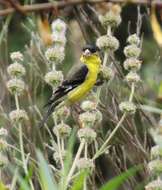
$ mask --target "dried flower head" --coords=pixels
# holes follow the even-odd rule
[[[19,77],[24,76],[26,72],[24,67],[20,64],[16,62],[8,66],[7,70],[8,74],[12,77]]]
[[[119,106],[119,109],[123,112],[125,112],[130,114],[134,114],[136,110],[136,105],[135,107],[134,103],[127,101],[123,102],[121,102]]]
[[[141,49],[135,45],[133,44],[134,45],[129,45],[124,48],[124,53],[127,58],[132,58],[130,57],[134,58],[138,58],[141,52]]]
[[[5,135],[5,138],[8,134],[8,132],[5,128],[1,127],[3,128],[0,128],[0,136],[4,137]]]
[[[148,164],[148,168],[151,173],[155,174],[159,175],[158,174],[162,173],[162,160],[156,159],[157,160],[150,161]]]
[[[145,186],[145,190],[162,190],[162,181],[160,179],[152,181]]]
[[[82,128],[78,130],[78,138],[81,139],[85,139],[87,143],[90,143],[96,139],[97,135],[95,131],[91,128],[87,127],[83,128]]]
[[[54,87],[58,85],[63,79],[63,76],[62,71],[60,71],[52,70],[52,71],[47,73],[45,76],[45,81],[52,86],[54,86]]]
[[[57,19],[53,21],[52,24],[52,31],[53,33],[57,33],[61,35],[65,35],[67,27],[65,22],[64,21],[60,19]]]
[[[102,77],[100,78],[106,81],[109,81],[112,77],[113,79],[114,73],[114,72],[111,68],[106,66],[102,66],[100,70],[99,77]]]
[[[124,63],[124,67],[126,70],[130,70],[137,71],[141,68],[141,61],[135,58],[129,58],[125,60]]]
[[[21,52],[17,51],[18,52],[12,52],[10,55],[11,60],[15,62],[23,61],[23,54]]]
[[[64,59],[65,56],[64,49],[63,47],[57,48],[59,47],[50,47],[52,48],[48,48],[45,53],[45,55],[48,61],[51,61],[57,64],[57,63],[61,63]]]
[[[85,112],[79,115],[79,119],[81,122],[83,127],[92,126],[93,126],[94,123],[96,119],[96,114],[92,112],[88,111],[86,112]]]
[[[152,147],[151,150],[151,158],[154,159],[158,158],[162,158],[162,147],[158,146],[160,145],[156,145]]]
[[[111,11],[111,10],[104,15],[99,15],[99,20],[103,26],[108,27],[108,26],[112,27],[116,27],[121,23],[121,19],[120,12]]]
[[[6,85],[7,85],[7,87],[11,94],[15,94],[16,93],[20,95],[25,89],[25,84],[22,80],[18,79],[12,79],[8,81]]]
[[[65,138],[69,136],[71,132],[71,127],[68,125],[64,123],[60,123],[59,125],[55,126],[54,125],[53,131],[56,136],[58,135],[63,138]]]
[[[1,138],[0,139],[0,151],[3,151],[7,149],[8,147],[8,143],[6,142],[7,141]]]
[[[12,122],[15,123],[29,120],[28,116],[25,110],[24,110],[16,109],[18,110],[14,110],[9,113],[9,116]]]
[[[132,83],[136,83],[141,81],[140,77],[136,72],[130,71],[126,76],[126,81]]]
[[[54,151],[53,158],[56,162],[57,163],[61,162],[60,161],[60,156],[59,152],[56,151],[55,153]],[[67,150],[61,150],[61,155],[63,160],[65,160],[67,152],[65,151]]]
[[[91,100],[86,100],[82,102],[81,107],[84,111],[91,111],[96,109],[97,103],[98,102],[90,101]]]
[[[57,116],[58,117],[62,120],[66,120],[66,119],[70,114],[70,110],[67,106],[63,106],[57,110],[53,113],[55,117],[55,113]]]
[[[140,43],[140,38],[136,35],[138,34],[132,34],[134,35],[130,35],[127,40],[131,45],[133,44],[138,46]]]
[[[100,37],[99,37],[96,42],[96,44],[99,48],[104,50],[107,51],[114,51],[118,49],[119,47],[119,41],[113,36],[109,35],[105,35]]]
[[[0,168],[1,168],[7,165],[9,161],[8,160],[8,159],[4,154],[0,153]]]
[[[54,43],[55,46],[58,46],[59,49],[60,46],[64,47],[66,43],[66,37],[63,35],[56,35],[54,32],[52,35],[52,39]]]
[[[81,170],[89,169],[93,169],[95,167],[93,161],[93,160],[86,158],[80,158],[77,162],[76,164],[78,169]]]

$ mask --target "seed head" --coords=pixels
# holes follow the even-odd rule
[[[140,38],[136,35],[138,34],[132,34],[134,35],[130,35],[127,40],[132,46],[133,44],[138,46],[140,43]]]
[[[153,159],[160,158],[158,157],[162,158],[162,147],[158,146],[160,145],[156,145],[152,147],[151,150],[151,158]]]
[[[8,131],[4,128],[2,128],[4,127],[0,128],[0,136],[2,137],[6,137],[8,135]]]
[[[90,143],[95,140],[97,135],[95,131],[91,128],[87,127],[84,128],[80,129],[79,128],[78,134],[78,138],[81,139],[85,139],[87,143]]]
[[[52,24],[52,32],[54,33],[58,33],[60,35],[65,35],[67,27],[65,22],[64,21],[60,19],[57,19],[53,21]]]
[[[63,76],[62,71],[60,71],[52,70],[52,71],[47,73],[45,76],[45,81],[50,84],[50,85],[54,87],[58,85],[63,79]]]
[[[145,190],[162,190],[162,182],[159,178],[158,180],[155,180],[149,183],[145,186]]]
[[[87,158],[81,158],[77,161],[77,165],[76,163],[78,169],[81,170],[89,169],[93,169],[94,168],[94,164],[92,160]]]
[[[119,106],[119,109],[123,112],[125,112],[130,114],[134,114],[136,110],[136,106],[131,102],[127,101],[123,102],[121,102]]]
[[[8,66],[7,70],[8,74],[12,77],[19,77],[24,76],[26,72],[24,67],[20,64],[16,62],[14,63],[9,66]]]
[[[127,58],[138,58],[141,52],[141,49],[135,45],[133,44],[134,45],[129,45],[124,48],[124,53]]]
[[[24,121],[28,121],[29,119],[27,114],[25,110],[14,110],[10,112],[9,115],[10,118],[13,123],[16,123]]]
[[[130,71],[126,76],[126,81],[131,83],[135,82],[134,83],[140,82],[138,81],[141,81],[140,77],[136,72]]]
[[[18,52],[12,52],[10,55],[11,60],[14,62],[24,61],[23,60],[23,54],[21,52],[17,51]]]
[[[71,132],[71,127],[68,125],[64,123],[60,123],[59,125],[55,126],[54,125],[53,131],[56,136],[58,135],[63,138],[65,138],[69,136]]]
[[[124,63],[124,67],[126,70],[130,70],[137,71],[141,68],[141,61],[136,58],[129,58],[125,60]]]
[[[93,101],[87,100],[86,100],[82,102],[81,107],[84,111],[91,111],[96,109],[97,103]]]
[[[103,80],[108,81],[112,78],[113,78],[114,74],[114,72],[111,68],[106,66],[102,66],[100,70],[99,77],[101,77]]]
[[[158,174],[162,173],[162,160],[156,159],[157,160],[150,161],[148,164],[148,168],[151,173],[155,174],[159,175]]]
[[[66,37],[63,35],[56,35],[54,32],[52,35],[52,39],[54,43],[55,46],[59,48],[60,46],[63,47],[65,46],[66,42]]]
[[[19,96],[25,89],[25,84],[22,80],[18,79],[12,79],[8,81],[6,85],[7,85],[7,87],[11,94],[13,94],[17,93]]]
[[[113,36],[109,35],[105,35],[100,37],[99,37],[96,42],[96,44],[99,48],[104,50],[105,51],[114,51],[118,49],[119,47],[119,41]]]
[[[51,47],[53,48],[48,48],[46,52],[45,51],[45,55],[47,59],[47,60],[53,62],[57,64],[57,63],[61,63],[64,59],[65,56],[64,49],[63,47],[57,48],[59,47]]]
[[[57,110],[56,111],[54,114],[58,115],[56,116],[58,117],[62,120],[65,120],[70,114],[70,110],[67,106],[63,106]]]

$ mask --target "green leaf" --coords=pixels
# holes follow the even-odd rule
[[[119,188],[124,182],[125,181],[130,177],[134,175],[135,175],[135,173],[141,169],[141,166],[136,166],[134,167],[129,169],[125,172],[124,172],[120,175],[114,178],[100,188],[100,190],[117,190],[117,188]]]
[[[51,170],[50,169],[41,152],[39,151],[37,151],[37,154],[39,162],[39,168],[40,180],[42,187],[43,190],[58,190],[58,189],[54,182]]]

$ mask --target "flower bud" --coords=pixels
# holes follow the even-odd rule
[[[15,62],[23,61],[23,54],[18,51],[16,52],[12,52],[10,55],[11,60]]]
[[[90,143],[96,139],[97,135],[95,131],[91,128],[87,127],[83,128],[82,128],[78,130],[78,138],[81,139],[85,139],[87,143]]]
[[[132,34],[134,35],[130,35],[127,40],[132,46],[133,44],[138,46],[140,43],[140,38],[136,35],[138,34]]]
[[[162,182],[159,178],[158,180],[155,180],[149,183],[145,186],[145,190],[162,190]]]
[[[162,157],[162,147],[158,146],[160,145],[156,145],[152,147],[151,150],[151,159],[155,159],[160,157],[161,159]]]
[[[138,58],[141,52],[141,49],[135,45],[133,44],[134,45],[129,45],[124,48],[124,53],[127,58]]]
[[[93,160],[86,158],[80,158],[77,162],[76,164],[78,169],[81,170],[89,169],[93,169],[95,167],[93,161]]]
[[[105,51],[114,51],[118,49],[119,47],[119,41],[113,36],[109,35],[105,35],[100,37],[99,37],[96,42],[96,44],[99,48],[104,50]]]
[[[120,14],[117,13],[113,11],[110,11],[108,12],[104,15],[99,15],[99,20],[103,26],[108,27],[108,26],[113,27],[117,27],[121,22],[121,18]]]
[[[136,106],[131,102],[127,101],[123,102],[121,102],[119,106],[119,109],[123,112],[125,112],[130,114],[134,114],[136,110]]]
[[[20,64],[16,62],[8,66],[7,70],[8,74],[12,77],[19,77],[24,76],[26,72],[24,67]]]
[[[140,81],[141,81],[140,76],[135,72],[132,71],[130,72],[126,75],[126,81],[132,83],[136,83]]]
[[[113,79],[114,73],[114,72],[111,68],[106,66],[102,66],[100,70],[99,77],[102,77],[100,78],[106,81],[109,81],[112,77]]]
[[[20,95],[25,89],[25,84],[22,80],[18,79],[12,79],[8,81],[6,85],[7,85],[7,87],[11,94],[15,94],[16,93]]]
[[[151,161],[148,163],[148,167],[149,171],[153,174],[157,174],[158,175],[162,173],[162,160],[160,160],[156,159],[156,160]]]
[[[135,58],[129,58],[125,60],[124,63],[124,67],[126,70],[130,70],[137,71],[141,68],[141,61]]]
[[[84,111],[91,111],[96,109],[97,103],[93,101],[87,100],[86,100],[82,102],[81,107]]]
[[[68,125],[64,123],[60,123],[59,125],[55,126],[54,125],[53,132],[56,136],[58,135],[63,138],[65,138],[69,136],[71,132],[71,127]]]
[[[65,55],[64,50],[64,48],[62,47],[58,48],[54,47],[50,48],[48,48],[45,53],[45,55],[48,61],[51,61],[57,63],[55,64],[60,63],[64,60]]]
[[[54,86],[54,87],[58,85],[63,79],[63,76],[62,71],[60,71],[52,70],[52,71],[47,73],[45,76],[45,81],[52,86]]]
[[[16,109],[18,110],[14,110],[10,112],[9,116],[11,120],[11,122],[15,123],[29,120],[28,116],[25,110]]]

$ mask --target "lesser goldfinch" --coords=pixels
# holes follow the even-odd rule
[[[86,45],[82,50],[82,54],[80,58],[81,64],[81,65],[74,73],[67,77],[67,79],[63,81],[61,85],[57,87],[55,91],[53,92],[52,96],[45,106],[47,106],[48,110],[41,123],[39,126],[42,127],[47,120],[51,113],[54,112],[55,108],[59,107],[61,105],[71,105],[76,102],[80,100],[86,96],[88,92],[92,89],[95,84],[97,80],[97,77],[99,73],[101,64],[101,60],[99,54],[99,49],[97,46],[93,45]]]

